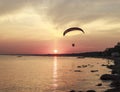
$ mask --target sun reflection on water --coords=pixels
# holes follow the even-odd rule
[[[58,78],[57,69],[57,65],[58,65],[57,61],[57,57],[54,57],[53,68],[53,85],[54,89],[56,89],[58,85],[57,82],[57,76]]]

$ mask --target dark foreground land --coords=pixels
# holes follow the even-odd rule
[[[113,82],[109,85],[113,88],[111,89],[109,89],[104,92],[120,92],[120,58],[116,57],[118,58],[113,58],[114,62],[114,65],[106,66],[111,69],[112,69],[112,73],[110,74],[105,74],[101,76],[101,80],[102,80],[105,81],[103,80],[107,81],[111,81]]]

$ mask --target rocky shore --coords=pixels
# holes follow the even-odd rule
[[[113,58],[114,64],[115,65],[108,65],[107,67],[111,69],[112,69],[112,73],[110,74],[105,74],[100,77],[100,79],[104,81],[104,80],[107,81],[112,81],[112,83],[110,85],[111,89],[106,90],[105,92],[120,92],[120,58],[116,57],[118,58]]]

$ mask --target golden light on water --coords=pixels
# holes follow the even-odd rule
[[[57,76],[58,78],[57,74],[58,76],[57,72],[57,68],[58,64],[57,61],[57,57],[54,57],[53,68],[53,86],[55,90],[58,85],[57,82]]]

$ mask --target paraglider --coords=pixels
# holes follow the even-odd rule
[[[67,29],[63,32],[63,36],[64,36],[68,33],[72,31],[80,31],[84,33],[85,33],[84,30],[78,27],[72,27]],[[72,43],[72,47],[76,46],[74,45],[76,44]]]
[[[64,36],[69,32],[78,30],[79,31],[83,31],[81,32],[85,33],[84,30],[78,27],[72,27],[64,31],[63,36]]]

